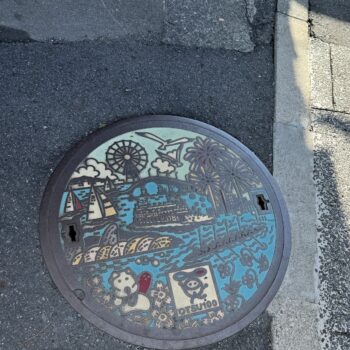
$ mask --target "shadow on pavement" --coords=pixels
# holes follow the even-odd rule
[[[45,43],[2,43],[0,56],[2,89],[0,99],[0,109],[4,137],[1,143],[1,176],[5,179],[1,196],[1,209],[4,217],[0,234],[5,243],[0,248],[12,270],[5,270],[2,274],[0,287],[5,305],[9,306],[0,317],[7,336],[1,342],[4,349],[22,348],[27,349],[81,348],[124,349],[136,348],[111,337],[91,325],[69,307],[52,282],[43,263],[38,238],[38,209],[43,189],[52,170],[66,151],[85,134],[101,126],[127,116],[145,114],[175,114],[192,117],[212,124],[232,134],[254,151],[272,171],[272,135],[274,91],[273,86],[273,43],[261,43],[250,53],[208,48],[185,48],[179,45],[167,45],[143,41],[120,41],[84,42],[52,45]],[[265,312],[238,334],[219,343],[204,348],[272,350],[272,316]],[[27,41],[27,33],[8,30],[7,35],[18,41]],[[255,35],[263,41],[262,30],[267,23],[261,22]],[[298,90],[298,83],[291,79],[288,87]],[[289,65],[293,68],[294,54],[289,57]],[[256,1],[263,7],[264,1]]]
[[[322,342],[331,349],[339,348],[344,349],[350,348],[350,335],[349,320],[350,308],[348,300],[350,265],[350,246],[349,233],[348,178],[347,163],[350,146],[350,125],[346,115],[327,111],[313,111],[316,139],[314,156],[315,162],[314,177],[317,191],[318,221],[317,227],[319,239],[318,243],[320,256],[318,270],[320,298],[320,318]]]

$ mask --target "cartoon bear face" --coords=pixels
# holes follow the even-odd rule
[[[118,271],[113,271],[109,279],[109,282],[112,287],[114,291],[115,296],[116,296],[120,298],[124,298],[129,296],[137,292],[138,290],[138,286],[134,275],[130,269],[126,269],[128,270]]]
[[[195,299],[203,299],[208,295],[203,292],[208,286],[208,284],[203,282],[200,278],[207,275],[207,269],[200,267],[190,272],[180,271],[174,274],[174,281],[178,281],[179,285],[182,289],[185,295],[191,298],[191,303],[193,303]]]
[[[185,284],[188,290],[195,290],[200,287],[201,281],[196,279],[191,279],[193,280],[188,280]]]

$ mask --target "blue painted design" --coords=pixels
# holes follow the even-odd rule
[[[133,173],[130,177],[114,172],[115,179],[110,184],[107,178],[84,179],[91,182],[90,187],[81,187],[75,175],[62,196],[60,214],[62,227],[72,219],[80,232],[79,249],[69,262],[75,264],[75,271],[91,285],[95,283],[98,288],[91,288],[98,301],[103,302],[107,309],[119,316],[123,311],[125,297],[118,298],[118,290],[109,281],[115,277],[116,283],[126,277],[137,285],[137,293],[144,295],[151,303],[153,310],[138,309],[135,314],[145,316],[146,327],[160,327],[161,323],[153,311],[161,307],[171,314],[176,313],[178,318],[186,307],[181,304],[183,300],[191,304],[201,305],[203,293],[208,293],[206,299],[215,303],[208,308],[188,313],[184,317],[203,325],[228,316],[242,307],[253,297],[266,278],[275,253],[276,227],[274,214],[260,180],[253,176],[248,165],[238,161],[234,152],[215,142],[189,131],[158,128],[129,133],[117,137],[100,146],[87,157],[102,163],[98,176],[103,176],[103,167],[108,168],[107,150],[117,142],[119,148],[125,140],[133,139],[127,148],[118,150],[127,160],[143,148],[147,150],[147,163],[138,169],[129,164],[125,168]],[[193,275],[196,268],[202,269],[197,273],[206,273],[198,283],[211,285],[191,301],[174,274]],[[85,209],[76,213],[65,212],[68,195],[70,189]],[[173,145],[165,148],[148,137],[150,132],[168,142],[185,139],[183,146]],[[261,209],[256,197],[263,196],[268,208]],[[242,171],[241,177],[231,179],[231,171]],[[71,243],[62,239],[63,249],[69,248]],[[215,166],[211,162],[219,162],[225,153],[227,158]],[[158,297],[164,293],[167,297],[166,302]],[[182,151],[180,159],[175,158]],[[135,161],[143,156],[137,155]],[[112,301],[105,304],[109,297]],[[210,161],[211,153],[215,154]]]

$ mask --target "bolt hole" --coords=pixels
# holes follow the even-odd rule
[[[71,242],[76,242],[78,237],[77,237],[78,235],[74,225],[70,225],[69,227],[69,231],[68,234],[71,240]]]
[[[83,300],[85,297],[85,292],[83,290],[79,289],[76,289],[73,291],[75,295],[79,300]]]
[[[268,206],[269,200],[268,200],[263,196],[265,195],[258,195],[256,196],[257,198],[257,202],[261,210],[264,211],[268,210]]]

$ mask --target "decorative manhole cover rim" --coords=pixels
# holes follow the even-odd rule
[[[265,310],[277,292],[281,284],[287,268],[291,247],[291,238],[288,212],[281,192],[276,182],[259,158],[245,146],[232,136],[223,131],[205,123],[192,119],[170,115],[148,115],[136,117],[130,117],[116,122],[94,132],[75,145],[63,158],[51,176],[46,187],[41,204],[40,213],[40,240],[45,261],[51,276],[60,291],[74,309],[96,326],[115,337],[128,342],[149,347],[178,349],[202,346],[217,342],[238,332],[250,323]],[[217,325],[212,325],[209,332],[198,331],[194,329],[181,331],[182,340],[176,336],[172,337],[167,334],[164,338],[164,331],[159,330],[156,338],[139,329],[139,334],[132,333],[132,329],[126,331],[113,324],[108,315],[104,314],[103,308],[94,301],[92,297],[84,293],[71,268],[66,261],[60,244],[58,228],[58,214],[61,197],[72,174],[76,168],[89,153],[102,144],[112,138],[130,131],[153,127],[175,128],[197,132],[208,137],[212,136],[215,140],[234,150],[259,176],[269,197],[276,221],[276,245],[270,269],[261,286],[250,300],[246,303],[244,308],[235,312],[235,321],[231,324],[223,326],[219,321]],[[138,325],[128,322],[134,329],[138,330]],[[94,306],[93,311],[88,307]]]

